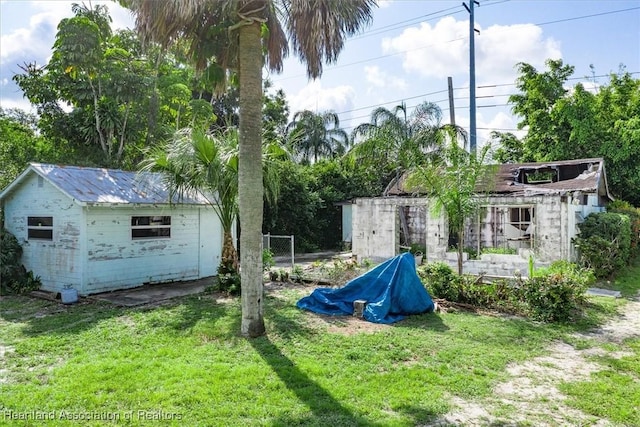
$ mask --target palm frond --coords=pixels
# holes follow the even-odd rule
[[[344,44],[346,36],[354,34],[371,21],[372,17],[372,7],[376,6],[376,0],[350,0],[346,1],[326,0],[283,0],[285,12],[286,25],[294,51],[303,61],[307,66],[307,74],[314,79],[321,74],[323,62],[331,63],[335,61]]]

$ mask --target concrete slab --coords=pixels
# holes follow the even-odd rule
[[[118,306],[130,307],[153,303],[177,297],[201,293],[204,292],[205,288],[213,284],[214,278],[210,277],[195,281],[181,282],[174,282],[165,284],[147,285],[137,288],[92,295],[88,297],[95,300],[108,302]]]
[[[586,293],[589,295],[598,296],[603,296],[616,298],[620,298],[621,296],[621,292],[612,290],[597,288],[589,288]]]

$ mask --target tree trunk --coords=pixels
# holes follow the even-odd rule
[[[233,268],[238,273],[238,261],[237,252],[233,243],[233,239],[232,235],[230,231],[225,230],[224,232],[222,254],[221,261],[225,266]]]
[[[265,332],[263,315],[262,246],[263,196],[263,181],[261,152],[262,108],[262,75],[263,57],[261,39],[261,26],[259,22],[245,23],[239,27],[239,107],[240,112],[239,133],[239,210],[241,234],[240,241],[241,300],[242,310],[241,332],[243,336],[253,337],[262,336]]]

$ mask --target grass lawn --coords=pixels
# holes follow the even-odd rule
[[[462,312],[413,316],[392,326],[359,324],[356,319],[330,320],[295,308],[295,301],[310,290],[291,288],[267,294],[265,318],[268,332],[265,337],[249,340],[239,337],[240,302],[210,294],[181,298],[155,307],[119,308],[96,302],[67,306],[26,297],[3,297],[0,301],[0,425],[105,425],[105,419],[112,419],[112,425],[264,426],[413,426],[431,422],[449,411],[453,397],[481,401],[491,395],[494,384],[507,378],[505,366],[541,355],[553,340],[568,340],[571,333],[595,326],[623,302],[604,298],[594,299],[588,316],[581,322],[553,326],[519,319]],[[640,344],[627,345],[633,355],[616,361],[609,370],[591,379],[605,394],[618,384],[629,385],[637,399],[640,358]],[[568,384],[564,386],[576,407],[589,406],[597,397],[584,391],[592,387]],[[634,416],[628,405],[639,405],[633,401],[602,416],[624,424]],[[640,276],[640,267],[631,273]]]

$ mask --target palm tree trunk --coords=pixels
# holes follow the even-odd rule
[[[227,267],[233,268],[234,271],[238,272],[238,260],[237,253],[235,247],[233,243],[233,238],[231,232],[226,229],[223,234],[224,235],[223,240],[222,257],[221,262]]]
[[[261,151],[262,103],[262,75],[263,57],[261,39],[261,25],[257,22],[245,23],[238,28],[239,34],[239,104],[240,110],[239,133],[239,185],[240,247],[241,297],[242,313],[241,332],[243,336],[254,337],[263,335],[265,331],[263,312],[262,250],[263,186]]]

